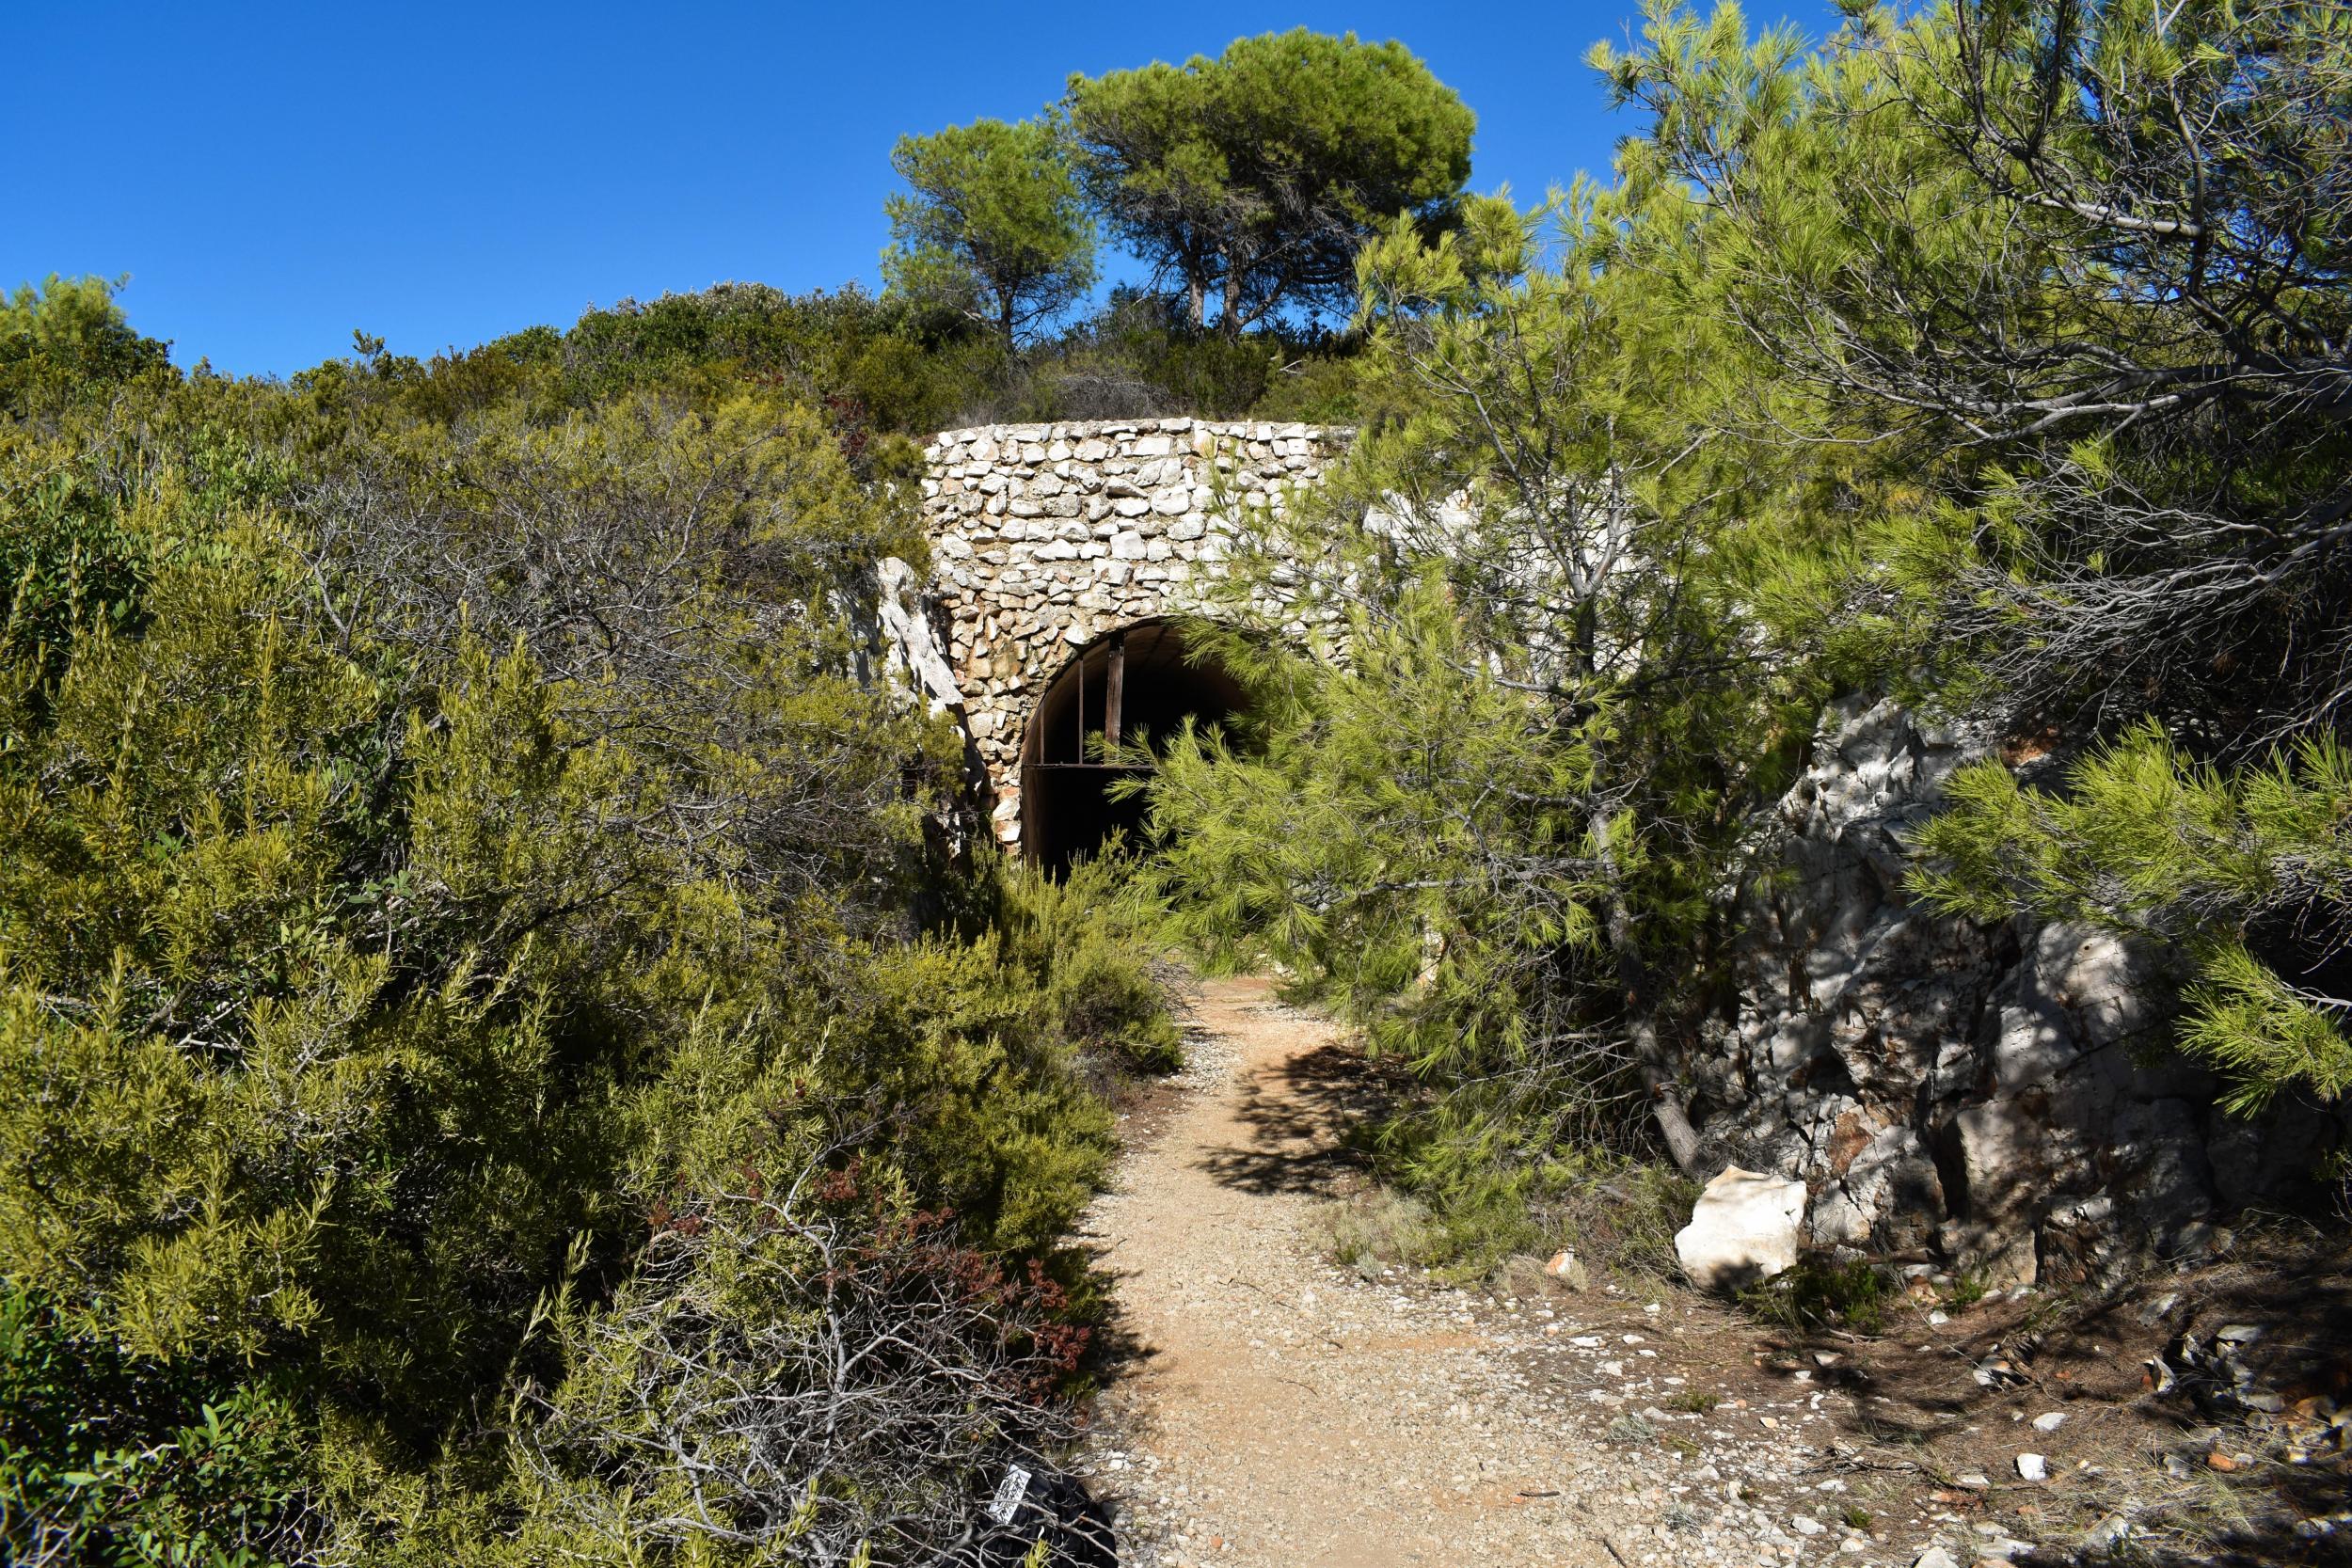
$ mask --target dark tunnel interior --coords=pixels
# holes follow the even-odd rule
[[[1241,687],[1213,661],[1191,658],[1181,628],[1168,622],[1149,622],[1126,627],[1089,643],[1053,681],[1037,705],[1024,743],[1022,773],[1022,839],[1029,858],[1058,876],[1074,861],[1097,849],[1115,831],[1125,830],[1131,842],[1140,835],[1143,800],[1113,800],[1109,785],[1136,769],[1102,763],[1112,688],[1120,689],[1119,735],[1122,742],[1155,744],[1177,731],[1188,715],[1204,725],[1229,721],[1244,709]]]

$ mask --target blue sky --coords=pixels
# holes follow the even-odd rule
[[[799,290],[876,278],[895,137],[987,115],[1017,119],[1057,96],[1066,77],[1218,51],[1232,37],[1300,25],[1406,41],[1480,115],[1472,185],[1534,195],[1582,169],[1602,173],[1629,120],[1609,115],[1582,54],[1596,39],[1624,37],[1638,0],[1493,8],[1426,5],[1036,5],[369,6],[316,0],[308,6],[26,6],[8,20],[0,127],[12,171],[0,200],[0,288],[56,272],[132,276],[122,299],[135,326],[229,373],[285,373],[345,351],[358,327],[412,355],[470,344],[536,323],[568,325],[588,305],[743,278]],[[1834,15],[1823,0],[1751,4],[1753,16],[1826,29]]]

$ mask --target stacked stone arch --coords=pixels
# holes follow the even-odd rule
[[[1087,765],[1084,753],[1072,757],[1088,701],[1102,730],[1114,664],[1133,654],[1136,674],[1121,697],[1163,721],[1186,692],[1211,706],[1224,696],[1213,673],[1200,675],[1182,645],[1181,617],[1200,608],[1200,590],[1229,552],[1238,517],[1284,507],[1291,493],[1318,483],[1348,434],[1302,424],[1168,420],[980,427],[942,433],[927,448],[922,508],[933,565],[917,605],[902,606],[891,637],[930,699],[959,712],[979,766],[990,824],[1002,844],[1036,855],[1043,830],[1036,797],[1069,783],[1043,776],[1055,768]],[[1035,731],[1045,708],[1072,733]]]

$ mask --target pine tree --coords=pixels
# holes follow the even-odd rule
[[[1091,197],[1116,231],[1183,285],[1184,316],[1196,330],[1205,324],[1209,293],[1220,290],[1219,329],[1231,336],[1288,310],[1345,310],[1353,301],[1355,256],[1381,226],[1407,214],[1431,231],[1445,222],[1468,175],[1474,115],[1401,44],[1314,33],[1305,28],[1234,40],[1220,55],[1072,79],[1063,107]]]
[[[1256,702],[1246,745],[1200,738],[1172,750],[1150,788],[1183,921],[1225,952],[1266,951],[1334,995],[1446,1095],[1417,1157],[1437,1184],[1523,1181],[1569,1145],[1639,1148],[1651,1120],[1677,1160],[1695,1151],[1677,1070],[1729,926],[1719,895],[1743,853],[1740,816],[1783,776],[1787,741],[1819,695],[1802,670],[1776,669],[1739,615],[1759,528],[1739,504],[1759,472],[1709,433],[1709,410],[1735,383],[1721,372],[1740,352],[1704,311],[1660,308],[1705,282],[1669,243],[1692,214],[1668,194],[1643,210],[1585,187],[1530,214],[1495,198],[1470,201],[1460,230],[1432,242],[1400,224],[1363,256],[1366,395],[1375,415],[1323,491],[1275,520],[1254,521],[1216,610],[1232,625],[1222,654],[1249,676]]]
[[[901,137],[892,152],[893,168],[910,188],[886,199],[894,244],[884,254],[883,273],[891,289],[916,300],[959,310],[994,328],[1008,349],[1025,332],[1062,314],[1093,285],[1095,239],[1092,220],[1084,208],[1065,142],[1055,126],[1043,121],[1007,122],[985,119],[927,135]]]
[[[2352,226],[2352,15],[2309,0],[2156,6],[2145,0],[1965,0],[1907,19],[1871,10],[1811,55],[1784,29],[1751,40],[1735,8],[1699,21],[1656,8],[1642,50],[1597,55],[1620,98],[1650,108],[1656,130],[1628,148],[1633,182],[1688,182],[1716,217],[1707,230],[1733,321],[1826,411],[1817,436],[1876,451],[1882,480],[1853,511],[1864,524],[1835,571],[1786,588],[1788,606],[1811,605],[1817,646],[1880,650],[1851,667],[1994,715],[2079,757],[2052,790],[2021,790],[1990,762],[1958,783],[1956,811],[1923,836],[1922,889],[1952,910],[2087,918],[2176,948],[2188,974],[2182,1043],[2233,1073],[2242,1106],[2292,1084],[2331,1098],[2344,1088],[2348,1003],[2339,970],[2352,918],[2338,875],[2352,802],[2337,762],[2352,673],[2352,578],[2342,542],[2352,515],[2347,226]]]

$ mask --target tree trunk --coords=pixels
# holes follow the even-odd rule
[[[1604,931],[1616,966],[1629,1041],[1655,1118],[1671,1158],[1686,1175],[1697,1176],[1700,1140],[1682,1103],[1659,1035],[1654,1001],[1650,994],[1647,971],[1620,883],[1621,869],[1613,849],[1612,825],[1605,810],[1594,810],[1588,823],[1605,885]],[[1579,604],[1574,621],[1574,642],[1580,670],[1589,678],[1596,674],[1597,660],[1598,607],[1589,595]]]
[[[1656,1122],[1670,1157],[1686,1176],[1699,1176],[1700,1140],[1683,1104],[1659,1035],[1655,1006],[1629,910],[1616,884],[1618,867],[1612,843],[1612,828],[1605,814],[1595,811],[1589,824],[1604,877],[1611,884],[1605,898],[1604,929],[1617,970],[1629,1042]]]
[[[1186,276],[1188,317],[1190,326],[1197,332],[1204,326],[1206,285],[1204,277],[1198,270],[1188,270]]]
[[[1230,247],[1223,255],[1224,276],[1219,327],[1222,334],[1229,338],[1237,336],[1240,330],[1240,306],[1242,287],[1242,268]]]

